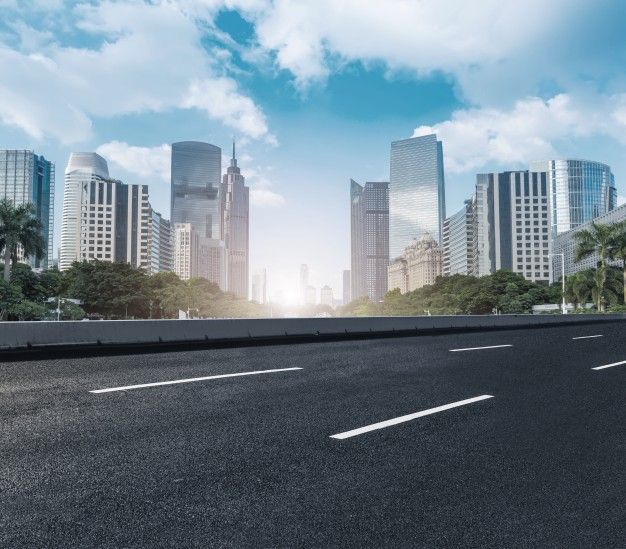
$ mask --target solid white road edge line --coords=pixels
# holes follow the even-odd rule
[[[408,421],[454,408],[470,404],[495,397],[492,395],[483,395],[459,401],[429,409],[415,413],[376,423],[363,427],[330,436],[332,438],[341,440],[363,434],[372,431],[381,429]]]
[[[273,373],[274,373],[298,370],[303,370],[299,367],[293,367],[291,368],[275,369],[227,374],[200,377],[167,381],[142,384],[133,385],[110,388],[94,390],[88,392],[96,394],[104,393],[122,391],[160,386],[179,384],[218,379]]]
[[[603,337],[603,335],[601,334],[597,334],[595,335],[590,335],[584,336],[572,337],[572,340],[578,340],[583,339],[596,338]]]
[[[626,361],[621,361],[619,362],[613,363],[596,367],[590,368],[593,370],[600,370],[617,366],[626,364]]]
[[[456,352],[469,351],[485,349],[491,349],[508,347],[512,347],[514,345],[508,344],[504,344],[502,345],[485,346],[481,347],[464,348],[454,349],[450,349],[449,352]]]

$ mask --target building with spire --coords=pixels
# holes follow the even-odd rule
[[[225,260],[226,290],[242,298],[248,298],[249,272],[249,188],[245,186],[245,179],[237,165],[235,144],[233,140],[232,158],[226,174],[224,174],[220,192],[221,198],[221,237],[224,243],[225,251]]]

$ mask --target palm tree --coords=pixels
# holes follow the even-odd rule
[[[40,258],[44,256],[45,241],[42,235],[42,224],[35,216],[32,204],[24,204],[15,206],[10,199],[5,198],[0,201],[0,251],[3,250],[4,266],[4,280],[9,283],[12,266],[17,263],[19,246],[21,246],[24,257],[31,257]]]
[[[624,295],[624,302],[626,305],[626,221],[614,225],[614,230],[609,257],[613,259],[622,261]]]
[[[590,228],[578,232],[573,236],[577,242],[575,253],[575,261],[577,262],[596,253],[598,257],[597,269],[594,277],[596,288],[595,295],[597,311],[600,312],[604,311],[603,300],[607,269],[607,261],[610,256],[612,247],[613,237],[615,230],[613,225],[598,224],[594,222],[591,222]]]

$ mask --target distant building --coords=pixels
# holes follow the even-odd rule
[[[197,272],[196,276],[206,279],[223,289],[227,287],[226,280],[226,249],[223,241],[218,239],[212,239],[204,237],[198,237],[197,258],[196,264]]]
[[[617,194],[614,177],[608,165],[593,161],[568,159],[535,162],[531,163],[531,171],[546,172],[551,198],[551,234],[553,238],[560,234],[571,230],[607,213],[616,207]]]
[[[385,182],[366,182],[363,187],[351,179],[351,299],[367,296],[374,302],[381,301],[387,290],[387,268],[389,261],[389,184]]]
[[[252,280],[252,300],[258,303],[263,304],[268,303],[267,290],[267,270],[263,268],[253,275]]]
[[[249,271],[249,188],[245,186],[245,179],[237,165],[234,141],[231,161],[223,180],[221,188],[221,237],[224,242],[226,262],[225,266],[226,282],[226,289],[241,298],[248,299]]]
[[[305,305],[316,305],[317,303],[317,298],[316,291],[315,287],[309,285],[309,286],[306,287],[305,292]]]
[[[430,233],[437,243],[441,245],[445,210],[444,172],[442,142],[438,141],[436,135],[433,134],[391,142],[389,197],[389,251],[392,258],[402,254],[406,245],[413,238],[419,238],[426,233]]]
[[[190,223],[199,237],[220,239],[221,217],[220,213],[221,203],[219,194],[221,181],[221,160],[222,152],[219,147],[207,143],[191,141],[172,143],[171,154],[171,221],[172,225]]]
[[[170,222],[162,217],[161,214],[151,209],[151,221],[149,247],[150,251],[150,273],[155,274],[161,272],[169,272],[173,271],[173,232]]]
[[[466,200],[463,208],[444,221],[443,236],[443,276],[450,276],[455,274],[470,275],[476,275],[475,256],[475,206],[473,200]]]
[[[118,180],[110,179],[106,160],[95,153],[72,153],[65,171],[65,179],[62,234],[59,266],[61,270],[68,269],[74,261],[96,260],[129,263],[135,268],[150,270],[151,260],[149,247],[151,232],[151,209],[149,204],[148,189],[147,185],[127,185]]]
[[[198,276],[197,259],[199,250],[198,235],[195,231],[190,223],[176,223],[174,227],[174,271],[181,280],[188,280]]]
[[[41,268],[45,269],[52,265],[53,251],[54,216],[55,164],[29,150],[0,150],[0,199],[9,198],[15,206],[30,202],[34,208],[35,215],[42,225],[41,234],[44,240],[44,256],[40,259],[20,257],[20,260],[25,260],[35,269]]]
[[[307,303],[307,289],[309,285],[309,269],[307,264],[301,264],[300,268],[299,283],[300,299],[300,303],[303,305]]]
[[[597,253],[593,254],[579,262],[574,262],[576,247],[577,243],[575,239],[575,235],[582,230],[589,229],[591,222],[588,222],[572,230],[559,234],[553,241],[552,248],[553,252],[552,263],[552,281],[556,281],[560,280],[562,275],[561,258],[558,254],[563,253],[565,261],[564,265],[566,277],[579,271],[594,268],[596,268],[599,260]],[[593,222],[600,224],[605,224],[609,225],[626,221],[626,203],[609,212],[594,219]],[[622,260],[609,261],[610,265],[622,267]]]
[[[334,306],[334,301],[332,288],[326,285],[321,288],[320,293],[320,304],[325,305],[332,307]]]
[[[550,280],[549,256],[550,250],[548,188],[546,172],[511,171],[499,173],[477,174],[475,199],[476,205],[476,240],[475,259],[479,276],[489,275],[500,269],[515,272],[534,282],[546,282]]]
[[[351,270],[344,270],[343,273],[342,298],[342,302],[344,305],[349,303],[351,300]]]
[[[443,251],[430,234],[426,233],[419,239],[413,239],[405,249],[403,255],[392,262],[388,268],[389,284],[390,291],[398,287],[402,293],[415,290],[427,285],[433,285],[437,277],[442,275]]]

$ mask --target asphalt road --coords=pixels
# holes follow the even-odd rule
[[[626,547],[626,364],[594,369],[626,360],[626,322],[596,325],[373,340],[6,363],[0,365],[0,547],[331,547]],[[195,381],[128,388],[137,385],[208,377]],[[224,376],[278,369],[284,371]]]

